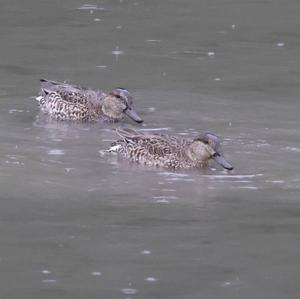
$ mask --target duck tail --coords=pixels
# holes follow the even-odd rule
[[[122,138],[124,139],[128,139],[138,136],[142,135],[144,134],[140,133],[133,129],[125,128],[119,128],[121,127],[115,129],[115,130],[117,134],[118,135]]]
[[[42,95],[38,95],[40,96],[34,97],[35,99],[36,100],[40,103],[43,99],[44,97]]]
[[[51,83],[49,84],[55,85],[60,84],[60,83],[56,81],[50,80],[44,78],[40,78],[40,82],[43,83]]]
[[[122,145],[117,141],[112,143],[111,142],[110,148],[106,150],[106,152],[115,153],[119,152],[122,149]]]
[[[42,87],[40,92],[38,96],[34,98],[40,103],[44,100],[45,100],[45,97],[52,91],[46,88]]]
[[[45,88],[50,89],[54,86],[61,85],[62,83],[55,81],[49,80],[44,78],[40,78],[41,87],[42,89]]]

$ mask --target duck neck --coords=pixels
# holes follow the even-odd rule
[[[122,119],[123,119],[123,115],[119,113],[118,112],[118,107],[110,100],[109,95],[106,95],[101,102],[101,103],[98,109],[100,111],[97,113],[100,113],[105,122],[116,122]]]
[[[209,166],[208,165],[208,161],[206,161],[199,159],[193,151],[192,152],[191,144],[190,144],[185,147],[184,151],[187,162],[190,166],[191,167],[201,168]]]

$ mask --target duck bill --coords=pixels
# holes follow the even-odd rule
[[[142,123],[143,121],[143,119],[131,108],[127,108],[124,112],[125,114],[133,120],[138,123]]]
[[[229,170],[233,170],[233,166],[225,159],[223,155],[217,155],[213,156],[213,159],[220,165],[225,169]]]

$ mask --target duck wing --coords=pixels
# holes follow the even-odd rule
[[[156,156],[163,156],[174,153],[180,151],[179,142],[176,137],[169,137],[168,135],[156,134],[144,134],[131,129],[120,129],[120,128],[116,130],[117,134],[121,137],[123,142],[127,143],[127,146],[137,149],[141,150],[145,153]]]
[[[39,100],[40,108],[42,112],[49,115],[53,118],[59,120],[77,120],[84,121],[91,120],[93,115],[91,114],[89,109],[85,106],[78,103],[72,103],[64,100],[58,93],[44,89],[43,90],[43,94]]]
[[[57,93],[61,96],[63,100],[72,103],[84,105],[88,107],[95,107],[100,104],[101,100],[106,94],[98,90],[94,90],[70,84],[63,82],[54,81],[46,79],[40,79],[42,89],[46,89],[50,91],[53,91]]]

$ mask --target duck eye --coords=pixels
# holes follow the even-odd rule
[[[217,157],[221,155],[217,152],[216,152],[211,156],[213,157]]]

